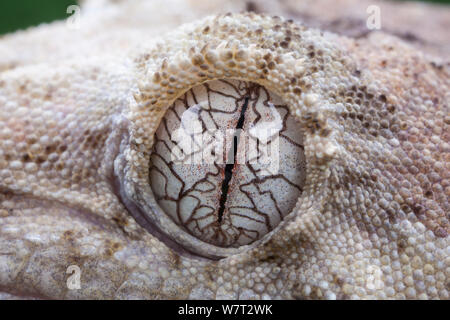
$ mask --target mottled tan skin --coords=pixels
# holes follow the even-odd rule
[[[445,46],[435,45],[440,56],[432,56],[388,33],[378,32],[357,38],[349,38],[308,28],[283,18],[264,16],[251,13],[212,16],[181,27],[157,40],[138,32],[125,43],[109,43],[96,46],[80,40],[69,49],[48,50],[51,58],[22,55],[12,64],[8,57],[1,61],[0,88],[0,298],[16,298],[199,299],[299,298],[314,299],[448,299],[450,267],[449,242],[450,153],[449,136],[449,68]],[[211,259],[214,249],[192,239],[183,240],[180,231],[167,226],[165,235],[145,228],[142,216],[164,217],[153,201],[148,182],[148,162],[154,133],[165,110],[175,98],[194,85],[215,78],[236,78],[259,83],[281,96],[298,118],[305,135],[307,170],[306,184],[297,206],[279,227],[260,241],[220,259]],[[2,39],[0,43],[15,43],[31,48],[37,33],[66,35],[62,23]],[[81,290],[69,290],[66,284],[70,264],[81,268]],[[70,53],[76,46],[91,55]],[[193,17],[205,13],[193,6]],[[220,3],[210,2],[214,9],[221,12]],[[95,32],[88,28],[84,35],[92,37]],[[106,32],[104,39],[115,36]]]

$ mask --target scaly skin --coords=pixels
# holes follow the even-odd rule
[[[356,39],[321,32],[283,19],[250,13],[212,16],[183,26],[164,36],[142,44],[139,35],[128,41],[140,46],[124,49],[123,44],[109,44],[114,49],[102,54],[101,46],[93,48],[90,57],[73,54],[71,59],[64,50],[54,54],[54,61],[24,56],[11,65],[3,61],[0,76],[0,285],[1,297],[76,298],[214,299],[283,298],[367,299],[374,298],[448,299],[450,265],[449,248],[449,123],[449,67],[394,37],[382,32]],[[173,225],[165,222],[163,213],[155,204],[148,182],[148,167],[154,132],[170,103],[191,87],[209,79],[235,78],[259,83],[280,96],[298,119],[305,136],[304,140],[307,169],[305,187],[293,212],[272,232],[259,241],[235,251],[221,251],[186,236]],[[81,270],[81,290],[71,290],[66,286],[67,268],[76,264]],[[63,25],[54,25],[41,32],[62,32]],[[16,41],[13,36],[2,41]]]

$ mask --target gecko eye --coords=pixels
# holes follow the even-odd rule
[[[183,230],[203,242],[220,248],[234,248],[253,243],[275,228],[293,209],[302,191],[305,179],[305,158],[303,146],[303,134],[298,123],[280,97],[258,84],[236,80],[214,80],[195,86],[181,96],[169,107],[156,130],[150,159],[149,180],[156,202],[168,217]]]

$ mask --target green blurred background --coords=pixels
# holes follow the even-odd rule
[[[69,16],[66,12],[67,7],[78,2],[75,0],[0,0],[0,34],[11,32],[19,29],[23,29],[27,27],[37,25],[44,22],[50,22],[55,20],[67,18]],[[423,0],[429,2],[450,4],[450,0]]]
[[[49,22],[60,19],[64,19],[70,16],[66,12],[68,6],[77,4],[77,0],[0,0],[0,34],[11,32],[19,29],[23,29],[27,27],[37,25],[44,22]]]

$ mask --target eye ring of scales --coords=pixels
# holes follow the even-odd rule
[[[449,7],[376,1],[382,12],[383,29],[373,32],[357,33],[367,20],[366,9],[373,0],[325,1],[258,1],[257,8],[270,3],[270,16],[251,13],[205,16],[226,10],[242,11],[243,1],[183,1],[179,0],[115,1],[107,11],[85,2],[82,29],[74,33],[63,20],[0,38],[0,235],[0,298],[114,299],[449,299],[449,195],[450,125],[448,97],[450,72],[448,63]],[[269,236],[238,251],[227,250],[221,259],[209,259],[205,251],[215,253],[213,248],[182,234],[173,222],[159,235],[133,215],[147,215],[157,223],[165,219],[148,186],[148,166],[155,130],[168,107],[180,94],[207,80],[237,78],[258,83],[279,95],[305,131],[306,180],[299,204]],[[77,264],[82,272],[79,291],[67,289],[67,267]],[[416,42],[400,36],[407,30],[415,35]],[[362,23],[345,24],[344,15]],[[167,240],[175,237],[180,246],[171,245]]]

